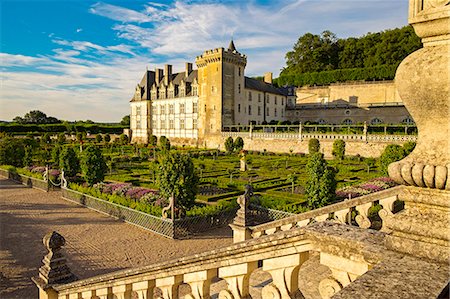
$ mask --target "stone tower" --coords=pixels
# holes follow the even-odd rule
[[[220,48],[205,51],[202,55],[196,58],[196,64],[198,68],[199,97],[198,104],[198,138],[201,143],[205,144],[205,136],[220,136],[223,126],[234,124],[235,109],[237,109],[237,103],[242,102],[244,95],[245,82],[244,75],[244,71],[247,61],[246,56],[238,52],[235,47],[233,41],[231,41],[228,49]]]

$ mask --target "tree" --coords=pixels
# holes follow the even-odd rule
[[[244,142],[242,138],[241,137],[237,137],[234,142],[234,145],[233,146],[235,151],[239,152],[240,151],[244,148]]]
[[[297,175],[294,173],[287,175],[287,182],[290,183],[291,183],[291,193],[294,194],[295,183],[297,180]]]
[[[53,147],[51,155],[52,155],[52,159],[54,164],[58,165],[59,164],[59,160],[61,151],[61,146],[58,144]]]
[[[318,153],[320,150],[320,143],[318,139],[310,139],[308,143],[308,147],[309,153],[310,154]]]
[[[345,155],[345,141],[341,139],[338,139],[333,142],[333,145],[332,154],[335,158],[336,159],[343,160]]]
[[[308,206],[313,209],[324,206],[335,198],[336,186],[336,181],[335,177],[336,171],[334,168],[328,166],[327,163],[323,157],[323,154],[317,152],[312,154],[309,158],[306,169],[307,170],[308,178],[306,184],[305,192],[308,200]]]
[[[28,124],[45,124],[60,123],[61,121],[53,117],[49,117],[44,113],[38,110],[34,110],[25,114],[23,118],[18,116],[13,119],[14,122]]]
[[[31,146],[26,146],[25,149],[23,159],[23,165],[26,166],[31,166],[33,163],[33,150]]]
[[[403,144],[403,148],[405,152],[405,156],[409,155],[414,149],[416,145],[416,143],[411,141],[409,142],[407,142]]]
[[[22,167],[25,153],[25,147],[23,141],[19,139],[10,137],[7,137],[0,140],[0,165],[11,165],[17,167]]]
[[[81,143],[82,142],[84,138],[82,137],[84,137],[82,133],[83,132],[77,132],[76,137],[77,141]]]
[[[129,143],[129,138],[126,134],[122,134],[119,136],[119,140],[120,144],[125,145]]]
[[[51,142],[51,140],[50,133],[47,132],[45,133],[44,134],[41,141],[42,142],[46,144],[52,143]]]
[[[194,165],[191,158],[187,155],[182,154],[175,152],[166,151],[160,156],[158,169],[157,182],[161,196],[168,199],[173,195],[176,201],[176,207],[185,211],[194,206],[198,185],[199,179],[196,173]]]
[[[199,163],[198,167],[200,171],[200,178],[204,177],[203,176],[203,171],[204,171],[206,167],[204,163]]]
[[[57,143],[60,144],[64,144],[66,140],[66,138],[65,133],[59,133],[57,137]]]
[[[87,183],[91,186],[95,184],[103,181],[107,168],[104,158],[100,150],[97,146],[93,145],[89,145],[83,152],[81,159],[81,169],[83,176]]]
[[[64,147],[61,151],[59,158],[59,169],[64,170],[65,174],[69,177],[73,177],[78,173],[80,172],[80,162],[78,157],[72,147]]]
[[[392,144],[387,146],[380,157],[380,163],[381,171],[383,175],[388,175],[388,165],[392,163],[398,161],[402,159],[406,156],[404,148],[402,146],[394,144]]]
[[[101,134],[97,134],[96,137],[96,142],[99,143],[103,142],[103,138]]]
[[[109,134],[105,134],[104,139],[105,143],[109,143],[111,139],[111,138]]]
[[[149,145],[153,146],[153,147],[157,145],[158,138],[156,137],[158,136],[153,135],[150,137],[149,144]]]
[[[374,165],[375,167],[376,161],[374,158],[366,158],[365,157],[364,162],[367,167],[367,173],[370,173],[370,170]]]
[[[227,153],[232,153],[234,150],[234,143],[232,137],[228,137],[225,141],[224,145]]]
[[[121,125],[125,126],[129,126],[130,124],[130,115],[125,115],[122,119],[120,123]]]
[[[165,151],[169,151],[171,147],[171,145],[169,139],[164,136],[161,136],[159,139],[159,146],[161,150]]]

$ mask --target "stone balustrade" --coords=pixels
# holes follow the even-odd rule
[[[258,238],[265,235],[270,235],[280,231],[285,231],[300,227],[304,227],[312,222],[319,222],[327,220],[333,220],[339,223],[346,224],[354,224],[354,221],[360,228],[370,228],[372,223],[368,216],[369,210],[375,204],[380,204],[383,208],[377,212],[383,223],[387,216],[393,215],[394,209],[394,202],[398,200],[398,194],[403,190],[404,186],[398,186],[389,189],[363,196],[347,200],[293,216],[259,225],[250,227],[250,231],[252,238]],[[357,214],[353,222],[351,218],[351,212],[356,210]],[[382,226],[381,230],[386,232],[386,228]]]

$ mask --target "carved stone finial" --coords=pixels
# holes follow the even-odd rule
[[[36,283],[42,286],[47,286],[55,284],[66,283],[76,280],[75,274],[72,274],[69,268],[66,264],[66,260],[61,251],[61,247],[65,245],[65,241],[64,237],[57,232],[53,231],[53,232],[46,234],[43,239],[43,243],[49,251],[47,255],[43,258],[43,265],[39,269],[39,277],[34,279]]]
[[[244,194],[238,197],[237,202],[240,206],[240,208],[237,213],[236,217],[234,219],[233,224],[238,226],[245,227],[249,225],[250,223],[248,210],[248,206],[250,202],[250,200],[253,195],[253,188],[251,185],[247,184],[246,186],[245,184],[245,189]]]

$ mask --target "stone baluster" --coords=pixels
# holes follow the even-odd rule
[[[297,221],[296,226],[299,227],[303,227],[307,226],[310,222],[310,219],[303,219],[305,220]]]
[[[263,230],[259,231],[253,231],[251,235],[252,235],[252,238],[258,238],[264,235],[265,235],[265,231]]]
[[[131,299],[131,295],[132,285],[130,284],[123,284],[125,285],[116,286],[112,287],[112,292],[117,299]]]
[[[356,211],[359,213],[355,218],[355,220],[359,226],[359,227],[364,228],[370,228],[371,224],[371,222],[369,218],[368,217],[368,211],[372,206],[372,202],[367,203],[363,204],[362,204],[355,207]]]
[[[100,299],[109,299],[112,295],[113,297],[112,288],[113,287],[108,287],[104,288],[98,289],[96,291],[96,296]]]
[[[293,228],[295,224],[291,223],[287,223],[289,224],[281,225],[280,229],[282,230],[280,231],[285,231],[289,230]]]
[[[249,298],[249,281],[251,273],[257,268],[257,262],[250,262],[246,263],[240,264],[224,267],[219,268],[218,273],[220,278],[223,278],[227,283],[229,289],[220,291],[219,295],[219,299],[234,299]]]
[[[345,209],[343,210],[335,211],[334,214],[334,220],[338,222],[343,224],[347,224],[348,222],[348,214],[350,213],[350,209]]]
[[[300,266],[309,258],[309,253],[307,252],[287,256],[283,256],[264,260],[262,270],[271,274],[273,282],[262,289],[262,298],[272,298],[276,299],[287,298],[294,298],[299,291],[298,288],[298,275]]]
[[[132,285],[132,290],[138,294],[138,299],[153,299],[153,295],[155,286],[155,281],[153,280],[149,280],[151,281],[145,281],[134,283]]]
[[[210,287],[212,278],[217,277],[217,269],[210,269],[206,270],[184,274],[184,282],[190,285],[191,289],[191,294],[186,295],[185,299],[210,299]]]
[[[81,297],[84,299],[89,299],[96,298],[96,291],[94,290],[90,290],[88,291],[84,291],[81,293]]]
[[[327,214],[329,213],[325,214],[314,217],[314,220],[317,222],[322,222],[328,219],[329,218],[329,214]]]
[[[156,283],[155,286],[161,290],[163,299],[177,299],[179,298],[178,293],[178,288],[180,284],[181,284],[183,280],[183,276],[181,275],[177,275],[173,276],[156,279]]]
[[[394,196],[379,200],[380,206],[381,204],[383,208],[378,212],[379,217],[382,219],[382,226],[381,231],[385,232],[389,232],[390,231],[384,224],[387,218],[393,215],[394,203],[397,199],[397,196]]]
[[[268,229],[265,230],[266,235],[271,235],[277,232],[281,231],[281,227],[279,226],[278,226]]]

